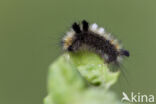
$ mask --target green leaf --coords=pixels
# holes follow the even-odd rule
[[[48,95],[48,96],[44,98],[44,104],[54,104],[54,103],[50,95]]]
[[[44,104],[121,104],[119,100],[118,100],[113,92],[109,91],[109,87],[116,82],[119,74],[119,72],[115,72],[115,73],[110,72],[107,66],[107,64],[104,64],[104,60],[102,59],[97,55],[93,53],[85,51],[80,51],[82,52],[72,53],[66,53],[59,57],[55,62],[50,65],[48,79],[48,95],[44,100]],[[97,85],[101,87],[90,87]]]
[[[55,102],[57,103],[55,104],[69,104],[66,102],[69,102],[79,89],[80,90],[81,90],[85,88],[85,83],[83,81],[82,77],[80,77],[80,75],[77,70],[74,66],[70,64],[67,58],[66,54],[62,56],[51,65],[50,68],[48,78],[48,91],[51,98]]]
[[[97,55],[91,52],[85,51],[79,51],[81,52],[73,53],[66,54],[66,55],[71,58],[69,58],[71,62],[72,63],[74,64],[84,78],[90,83],[94,85],[99,85],[99,84],[104,87],[107,88],[108,88],[117,81],[117,80],[119,73],[120,72],[111,72],[108,67],[107,64],[104,64],[104,60]]]

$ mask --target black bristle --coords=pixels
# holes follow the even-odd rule
[[[122,55],[129,57],[130,56],[129,51],[125,50],[123,50],[119,53]]]
[[[81,33],[80,26],[76,23],[75,22],[72,26],[73,30],[77,33]]]
[[[82,21],[83,29],[84,31],[88,31],[89,25],[87,21],[85,20]]]

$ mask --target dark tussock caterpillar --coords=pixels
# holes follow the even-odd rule
[[[118,39],[113,38],[110,33],[105,32],[104,28],[98,28],[98,25],[96,24],[89,25],[89,24],[87,21],[83,20],[81,25],[80,25],[76,23],[73,24],[71,29],[66,35],[63,39],[62,41],[63,45],[63,49],[67,51],[74,52],[76,52],[80,50],[88,50],[94,52],[100,56],[100,57],[104,59],[105,62],[109,64],[113,64],[119,66],[120,63],[124,56],[129,56],[129,52],[121,47],[121,46],[117,40]]]

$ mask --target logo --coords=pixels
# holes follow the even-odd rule
[[[138,93],[131,92],[130,96],[129,96],[124,92],[122,92],[123,98],[122,96],[121,102],[125,102],[123,101],[127,102],[131,102],[135,103],[133,102],[143,103],[144,102],[149,103],[153,103],[154,101],[154,95],[150,94],[152,95],[149,95]]]

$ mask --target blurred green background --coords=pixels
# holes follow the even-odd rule
[[[0,104],[42,104],[43,99],[46,95],[46,81],[48,68],[49,64],[57,58],[62,52],[61,47],[59,43],[62,37],[74,21],[80,21],[83,19],[85,19],[92,23],[95,22],[101,26],[103,26],[110,32],[123,42],[125,48],[129,50],[132,56],[124,62],[125,77],[122,73],[118,82],[111,88],[121,97],[122,91],[124,91],[128,94],[132,91],[136,93],[140,92],[142,94],[154,94],[156,97],[156,75],[155,77],[156,69],[155,62],[156,54],[156,39],[156,0],[76,0],[8,0],[1,0],[0,3]],[[124,80],[127,79],[128,81]]]

